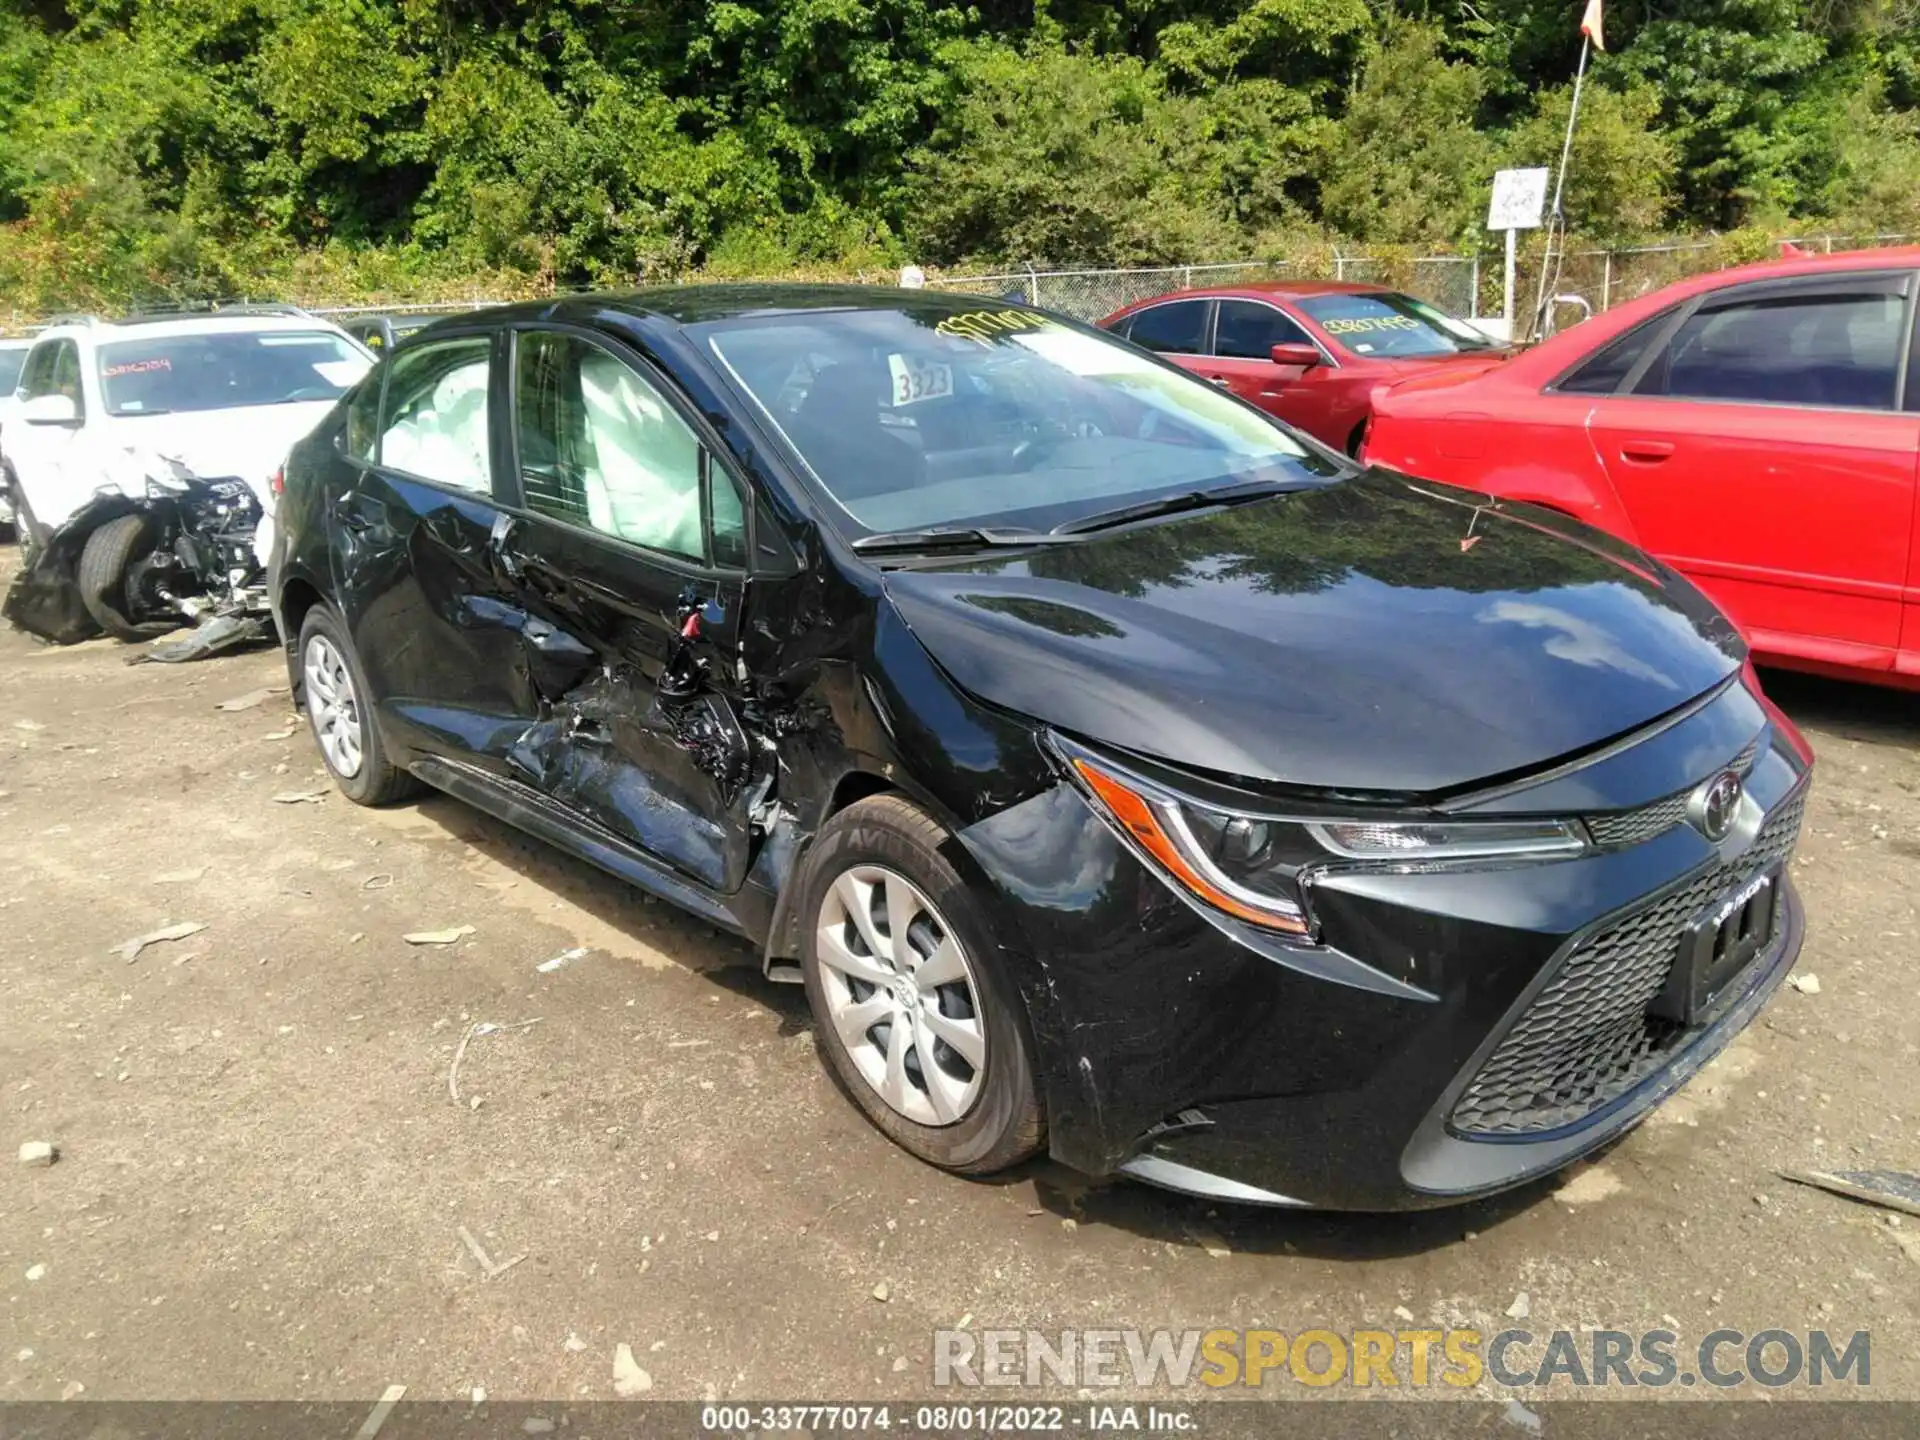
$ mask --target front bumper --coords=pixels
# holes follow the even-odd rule
[[[1750,719],[1767,730],[1747,778],[1753,821],[1717,847],[1685,822],[1635,842],[1562,861],[1501,869],[1349,874],[1314,888],[1322,944],[1297,947],[1191,907],[1137,861],[1067,785],[964,831],[961,838],[1000,896],[1039,1045],[1054,1156],[1092,1174],[1126,1173],[1179,1191],[1257,1203],[1372,1210],[1433,1206],[1505,1189],[1561,1167],[1635,1125],[1747,1025],[1795,961],[1805,930],[1799,899],[1781,876],[1770,940],[1689,1023],[1630,1037],[1666,967],[1644,957],[1677,954],[1683,927],[1763,871],[1778,873],[1793,845],[1809,765],[1785,720],[1739,686],[1666,751],[1690,755],[1698,781],[1700,746]],[[1565,1030],[1537,1036],[1543,1005],[1630,1059],[1614,1073],[1585,1075]],[[1483,1071],[1497,1055],[1505,1112],[1486,1103]],[[1589,788],[1619,782],[1645,755],[1611,762],[1612,776],[1582,775]],[[1658,931],[1633,954],[1592,949]],[[1530,1085],[1558,1103],[1529,1110]]]

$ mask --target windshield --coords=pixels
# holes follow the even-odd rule
[[[16,347],[0,348],[0,396],[10,395],[16,388],[27,352],[27,347]]]
[[[1417,357],[1496,349],[1495,342],[1474,327],[1418,299],[1391,291],[1309,296],[1295,303],[1329,335],[1355,354],[1388,357]]]
[[[770,417],[847,515],[865,532],[987,525],[1045,530],[1125,503],[1243,480],[1325,483],[1341,474],[1333,463],[1307,450],[1266,417],[1115,340],[1019,309],[963,310],[926,309],[817,312],[698,326],[725,368]]]
[[[250,331],[166,336],[112,343],[99,348],[98,364],[104,404],[109,414],[125,416],[211,410],[337,399],[369,369],[372,362],[344,338],[325,331]]]

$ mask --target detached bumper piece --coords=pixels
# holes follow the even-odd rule
[[[1464,1138],[1538,1136],[1580,1124],[1638,1087],[1672,1060],[1698,1030],[1662,1001],[1673,979],[1694,957],[1696,931],[1715,918],[1707,909],[1749,881],[1766,880],[1765,935],[1752,935],[1752,912],[1746,907],[1712,927],[1711,940],[1730,922],[1747,921],[1747,932],[1732,935],[1733,958],[1752,963],[1781,944],[1779,866],[1797,841],[1805,798],[1798,793],[1773,810],[1751,848],[1734,863],[1717,866],[1572,946],[1554,975],[1472,1078],[1452,1110],[1448,1128]],[[1700,978],[1725,983],[1748,966],[1724,967],[1725,954],[1708,945]],[[1701,1018],[1714,1018],[1711,992]],[[1737,946],[1745,940],[1751,952],[1742,956]]]

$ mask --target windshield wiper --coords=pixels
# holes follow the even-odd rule
[[[1022,528],[959,526],[934,527],[881,532],[861,537],[852,542],[853,549],[865,553],[914,552],[950,548],[1018,547],[1058,542],[1058,532],[1051,533]]]
[[[1256,480],[1235,482],[1135,503],[1096,513],[1055,527],[1051,534],[1058,537],[1072,536],[1116,527],[1139,520],[1191,510],[1212,508],[1266,498],[1301,488],[1298,482]]]

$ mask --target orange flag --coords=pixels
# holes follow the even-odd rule
[[[1605,52],[1602,24],[1602,0],[1588,0],[1580,26],[1581,33],[1590,38],[1595,49]]]

